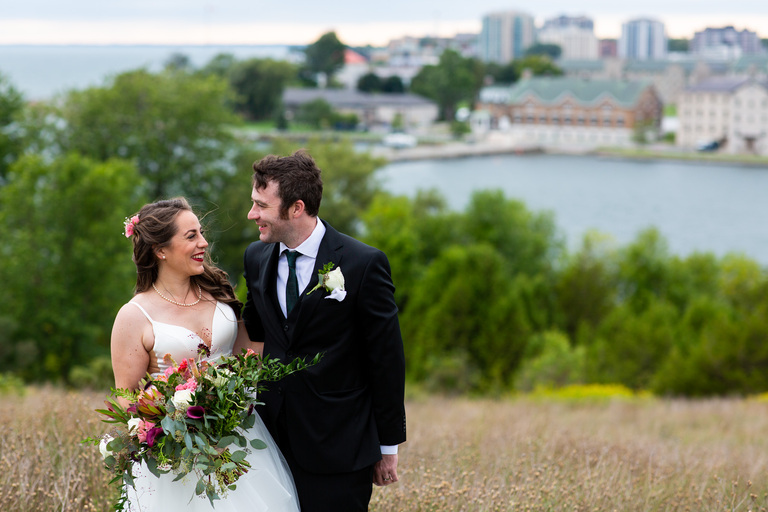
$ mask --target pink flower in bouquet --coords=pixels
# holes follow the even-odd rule
[[[147,443],[147,434],[149,430],[155,427],[155,424],[149,421],[141,420],[137,428],[137,437],[140,443]]]
[[[176,391],[182,390],[186,390],[195,391],[197,387],[197,382],[195,378],[194,377],[190,377],[184,384],[177,385],[175,388]]]
[[[249,348],[248,348],[245,355],[247,356],[245,357],[252,357],[257,356],[257,353],[251,349]]]

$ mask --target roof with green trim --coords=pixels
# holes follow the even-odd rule
[[[527,80],[521,80],[504,90],[498,87],[482,89],[480,95],[481,102],[514,104],[523,102],[529,95],[534,95],[542,104],[559,104],[567,97],[572,97],[580,103],[586,105],[598,103],[609,97],[622,106],[632,106],[637,103],[642,93],[652,86],[650,80],[631,81],[613,80],[589,80],[566,77],[535,77]]]

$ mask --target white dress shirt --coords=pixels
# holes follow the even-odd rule
[[[284,243],[280,242],[280,255],[278,260],[277,275],[277,289],[278,301],[284,316],[287,316],[286,297],[286,284],[289,270],[287,260],[285,253],[288,250],[294,250],[300,253],[296,260],[296,271],[298,284],[299,296],[304,292],[310,282],[320,244],[326,231],[325,225],[318,218],[315,228],[307,239],[295,248],[288,248]]]

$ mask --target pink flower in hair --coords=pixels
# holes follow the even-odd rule
[[[124,223],[125,228],[124,233],[126,238],[130,238],[134,233],[134,227],[139,221],[139,215],[135,215],[129,219],[127,217]]]

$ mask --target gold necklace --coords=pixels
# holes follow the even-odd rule
[[[178,302],[167,297],[161,293],[154,283],[152,283],[152,286],[156,292],[160,295],[160,297],[169,302],[176,305],[184,307],[190,307],[195,305],[200,302],[202,296],[202,292],[201,288],[199,284],[197,284],[198,290],[198,297],[196,301],[190,304]]]

